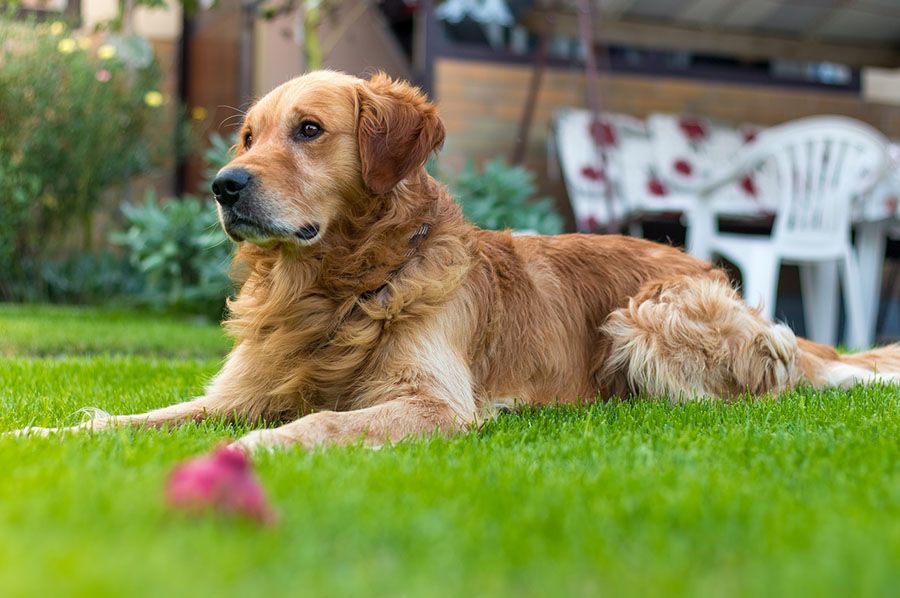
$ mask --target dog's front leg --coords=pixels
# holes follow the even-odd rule
[[[448,400],[418,396],[393,399],[371,407],[345,412],[323,411],[311,414],[281,427],[257,430],[246,435],[234,443],[236,447],[250,451],[260,448],[282,447],[299,444],[308,449],[327,444],[346,444],[361,441],[370,446],[379,446],[385,443],[398,441],[408,436],[423,436],[435,433],[451,435],[464,431],[474,420],[474,410],[459,410]]]
[[[248,381],[254,379],[250,373],[254,368],[246,366],[247,358],[245,352],[239,345],[229,356],[223,368],[208,386],[205,395],[188,401],[156,409],[143,413],[124,415],[111,415],[100,412],[95,414],[91,419],[75,426],[63,427],[27,427],[7,433],[16,436],[48,436],[55,433],[68,432],[98,431],[119,426],[137,428],[151,428],[174,427],[191,422],[198,422],[211,417],[223,417],[232,418],[245,416],[249,414],[248,402],[232,399],[240,396],[245,388],[253,388]]]
[[[9,433],[16,436],[48,436],[52,434],[63,432],[98,431],[117,426],[161,428],[162,427],[179,425],[192,421],[201,421],[209,416],[217,413],[216,402],[208,397],[200,397],[193,400],[157,409],[145,413],[128,415],[97,415],[77,426],[48,428],[44,427],[26,427]]]
[[[476,406],[470,369],[457,351],[437,333],[430,331],[406,350],[397,349],[396,354],[405,356],[394,373],[385,372],[356,398],[369,407],[348,411],[319,411],[280,427],[253,431],[235,442],[235,446],[248,450],[264,447],[268,448],[298,444],[310,449],[325,444],[346,444],[361,441],[370,446],[377,446],[411,436],[421,436],[437,433],[450,435],[462,432],[476,420]]]

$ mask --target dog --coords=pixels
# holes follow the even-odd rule
[[[289,81],[262,98],[245,116],[233,160],[219,172],[212,186],[222,226],[239,247],[234,261],[242,283],[224,324],[236,344],[202,397],[139,415],[99,416],[73,428],[29,428],[19,433],[47,434],[63,430],[99,430],[113,426],[166,427],[217,416],[269,423],[234,442],[241,450],[362,442],[372,447],[413,435],[458,434],[499,408],[643,395],[682,401],[708,396],[726,400],[777,394],[799,385],[847,387],[860,382],[900,380],[900,345],[849,356],[797,337],[786,326],[770,323],[742,301],[721,271],[670,246],[617,235],[518,236],[479,229],[467,222],[446,188],[426,173],[425,160],[442,146],[446,132],[435,106],[417,88],[379,73],[366,80],[333,71],[316,71]]]

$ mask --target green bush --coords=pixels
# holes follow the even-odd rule
[[[142,204],[122,206],[128,226],[126,231],[112,234],[111,241],[126,248],[130,264],[144,275],[144,285],[135,299],[155,309],[206,314],[217,319],[222,315],[225,299],[231,287],[227,272],[233,246],[220,227],[213,202],[190,196],[160,202],[151,190]]]
[[[127,231],[111,234],[111,242],[125,247],[129,264],[143,276],[143,283],[139,288],[132,290],[133,300],[156,309],[206,314],[217,319],[222,315],[225,299],[232,286],[227,274],[233,245],[219,226],[214,202],[191,196],[170,199],[165,202],[158,201],[154,193],[148,192],[143,204],[135,205],[125,204],[122,210],[127,223]],[[215,175],[232,157],[233,136],[230,140],[214,132],[209,139],[210,143],[204,154],[206,165],[206,179],[201,185],[201,191],[207,191]]]
[[[467,218],[472,222],[483,228],[499,230],[508,229],[537,232],[544,234],[560,234],[563,229],[563,219],[555,212],[551,198],[533,199],[536,191],[533,173],[522,167],[507,165],[503,159],[498,158],[486,164],[481,172],[477,172],[473,164],[469,163],[451,187]]]
[[[144,275],[129,263],[128,258],[105,249],[92,252],[78,253],[59,259],[45,261],[40,267],[41,276],[44,286],[36,295],[35,299],[46,300],[55,303],[78,304],[88,305],[115,302],[127,302],[127,297],[139,295],[144,285]]]
[[[162,156],[163,148],[172,143],[172,128],[162,126],[165,116],[160,107],[164,99],[158,91],[160,74],[148,42],[136,37],[106,36],[76,37],[60,23],[38,25],[0,19],[0,270],[7,274],[0,283],[0,298],[14,299],[28,292],[43,262],[60,252],[63,241],[71,243],[70,232],[81,230],[84,248],[90,248],[92,216],[104,192],[151,168]]]

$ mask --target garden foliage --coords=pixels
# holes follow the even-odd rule
[[[472,163],[467,164],[462,173],[451,186],[457,200],[462,205],[466,218],[484,229],[510,229],[548,234],[557,234],[563,231],[563,220],[554,209],[552,198],[536,198],[535,175],[523,167],[507,165],[501,157],[486,164],[480,173]]]
[[[203,314],[216,318],[222,315],[227,294],[233,288],[227,274],[233,245],[221,228],[214,203],[210,195],[205,199],[191,195],[159,201],[154,192],[149,191],[141,204],[124,203],[122,209],[127,225],[126,231],[111,234],[112,243],[125,247],[129,262],[143,277],[143,287],[134,297],[138,302],[155,309]],[[210,144],[204,155],[206,163],[206,180],[201,185],[201,190],[209,189],[214,176],[231,158],[232,142],[215,132],[210,138]]]
[[[113,235],[112,241],[126,248],[130,264],[144,276],[144,285],[136,298],[139,302],[155,309],[205,314],[216,318],[221,317],[229,287],[228,268],[232,246],[219,225],[215,208],[211,201],[192,196],[186,196],[161,202],[151,190],[141,204],[125,204],[122,209],[129,228]]]
[[[47,260],[80,244],[84,250],[91,247],[93,215],[105,191],[121,187],[135,175],[146,173],[162,156],[163,148],[172,142],[171,127],[163,127],[162,95],[157,90],[161,76],[149,44],[140,38],[109,35],[74,36],[62,23],[37,25],[0,19],[0,270],[5,274],[0,281],[0,298],[13,299],[42,294],[41,272]]]

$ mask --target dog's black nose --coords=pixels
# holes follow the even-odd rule
[[[246,170],[242,168],[234,168],[219,172],[212,184],[212,190],[218,202],[224,207],[229,207],[235,204],[240,197],[240,193],[248,185],[253,176]]]

